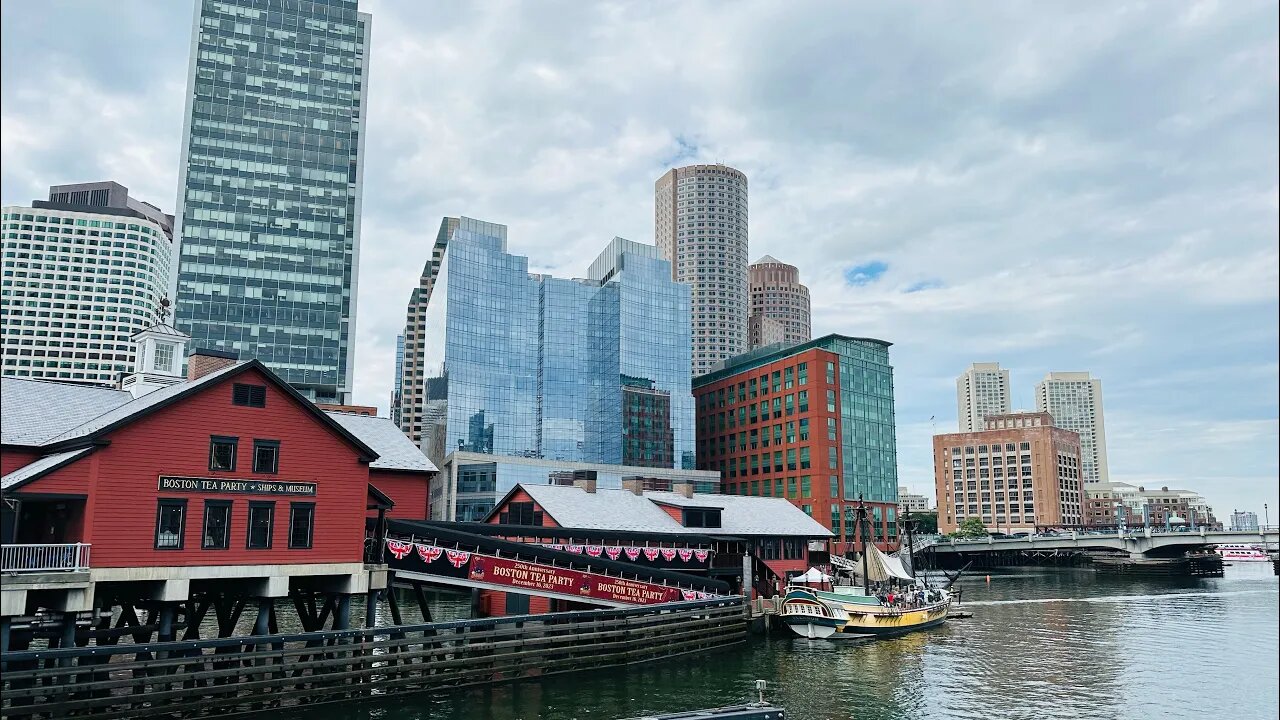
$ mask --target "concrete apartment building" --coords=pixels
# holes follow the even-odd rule
[[[1084,525],[1112,527],[1121,524],[1130,527],[1151,527],[1159,529],[1183,525],[1214,528],[1221,525],[1205,498],[1194,491],[1174,489],[1165,486],[1155,489],[1119,482],[1088,483],[1085,488]]]
[[[752,313],[749,318],[749,345],[752,349],[785,342],[785,328],[779,320],[768,317],[761,313]]]
[[[1038,527],[1082,524],[1083,491],[1081,474],[1082,454],[1079,434],[1056,426],[1047,412],[988,415],[981,431],[935,435],[933,439],[933,448],[939,531],[945,533],[953,531],[968,518],[978,517],[990,531],[1015,532],[1033,532]]]
[[[1086,483],[1109,481],[1101,380],[1090,377],[1089,372],[1050,372],[1036,387],[1037,410],[1051,414],[1056,426],[1079,433],[1083,455],[1083,478]]]
[[[673,279],[691,286],[692,373],[695,377],[709,372],[716,363],[748,350],[748,183],[745,174],[726,165],[688,165],[670,170],[655,182],[655,240],[662,258],[670,262]]]
[[[982,430],[985,426],[984,419],[988,414],[1006,414],[1010,412],[1011,403],[1010,379],[1008,370],[1001,369],[999,363],[973,363],[957,380],[957,409],[959,432],[973,432]]]
[[[135,350],[130,337],[155,323],[161,300],[169,290],[173,252],[173,218],[154,206],[130,197],[127,188],[113,181],[52,186],[47,200],[34,200],[31,206],[3,208],[3,279],[0,285],[0,334],[2,351],[0,371],[4,376],[108,386],[114,384],[132,365]]]
[[[927,512],[931,511],[931,499],[923,495],[911,493],[906,486],[899,486],[898,491],[898,499],[901,510],[908,513]]]
[[[1231,518],[1231,530],[1236,531],[1259,531],[1259,526],[1257,513],[1248,511],[1233,510]]]
[[[757,334],[757,326],[763,327],[768,320],[774,320],[782,326],[782,339],[773,341],[791,344],[805,342],[811,339],[811,307],[809,289],[799,281],[799,270],[795,267],[767,255],[749,266],[751,350],[770,343],[770,338],[762,331]]]

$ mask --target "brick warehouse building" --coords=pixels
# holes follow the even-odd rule
[[[978,517],[990,531],[1032,531],[1037,527],[1077,526],[1082,524],[1084,501],[1081,472],[1081,441],[1078,433],[1053,426],[1053,419],[1047,412],[987,415],[983,431],[936,435],[933,439],[933,449],[939,532],[952,532],[967,518]]]
[[[888,342],[833,334],[803,343],[763,348],[725,360],[720,367],[694,380],[697,414],[697,453],[699,469],[720,471],[724,493],[785,498],[834,533],[834,553],[843,554],[855,550],[854,512],[859,496],[866,501],[877,544],[886,549],[897,546],[897,475],[892,368],[889,364]]]
[[[428,480],[435,469],[389,419],[321,411],[259,362],[194,353],[188,369],[204,376],[185,378],[177,374],[183,337],[170,328],[148,340],[173,347],[139,347],[136,372],[122,383],[134,392],[3,378],[3,435],[0,442],[4,507],[4,619],[50,611],[77,612],[111,608],[113,600],[146,603],[172,615],[174,604],[211,594],[270,599],[301,591],[330,593],[344,601],[385,585],[385,569],[365,565],[366,517],[371,506],[406,518],[426,517]],[[41,585],[29,571],[43,568],[79,571],[40,576],[53,582]],[[39,557],[23,547],[52,548]],[[65,568],[71,548],[81,556]]]

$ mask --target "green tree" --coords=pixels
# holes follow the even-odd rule
[[[989,534],[981,519],[977,517],[968,517],[959,526],[956,532],[957,537],[971,538],[984,537]]]
[[[917,521],[917,524],[915,532],[919,534],[933,534],[938,532],[938,527],[937,520],[938,516],[936,512],[919,512],[910,514],[910,519]]]

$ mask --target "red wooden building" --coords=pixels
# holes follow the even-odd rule
[[[748,589],[759,594],[771,595],[814,564],[827,563],[826,549],[831,533],[784,499],[694,493],[690,484],[677,484],[669,491],[650,491],[638,480],[624,480],[622,490],[598,489],[591,480],[580,480],[571,485],[516,485],[498,503],[484,522],[506,528],[506,539],[552,546],[556,549],[580,548],[574,552],[591,552],[657,569],[706,576],[728,581],[738,592]],[[534,600],[528,609],[533,612],[546,611]]]
[[[365,565],[366,517],[373,507],[404,517],[425,517],[431,463],[388,419],[322,411],[257,361],[239,362],[216,354],[194,353],[188,365],[200,377],[182,378],[174,372],[173,348],[156,353],[154,337],[139,346],[139,370],[125,384],[131,391],[3,378],[3,530],[5,579],[1,617],[6,619],[49,611],[76,612],[111,608],[113,602],[158,603],[162,621],[166,606],[210,594],[269,599],[304,591],[342,597],[343,613],[350,597],[385,586],[385,568]]]

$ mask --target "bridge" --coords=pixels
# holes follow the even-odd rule
[[[944,538],[931,546],[932,551],[940,555],[961,555],[1002,551],[1034,551],[1109,550],[1127,552],[1131,558],[1175,557],[1187,551],[1212,546],[1230,544],[1263,544],[1270,548],[1280,541],[1280,530],[1274,528],[1260,531],[1210,531],[1202,528],[1194,532],[1161,532],[1145,528],[1103,533],[1094,533],[1077,531],[1051,536],[1032,536],[1016,538],[998,538],[989,537],[972,539]]]

